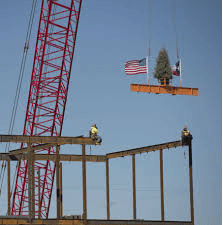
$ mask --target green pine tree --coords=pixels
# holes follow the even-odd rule
[[[168,79],[166,80],[172,79],[172,72],[171,67],[169,61],[168,54],[165,48],[164,48],[160,50],[157,60],[155,69],[154,76],[156,78],[160,81],[164,78]]]

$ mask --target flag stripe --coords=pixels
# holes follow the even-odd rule
[[[145,62],[144,64],[144,59],[140,60],[135,60],[127,61],[125,64],[125,73],[128,75],[133,75],[143,73],[147,73],[147,66]]]

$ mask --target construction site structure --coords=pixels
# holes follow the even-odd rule
[[[173,225],[177,224],[186,225],[194,225],[193,185],[192,168],[192,136],[186,143],[182,143],[182,140],[137,148],[116,152],[109,153],[105,155],[86,155],[86,145],[95,145],[97,141],[93,141],[91,138],[81,137],[60,137],[38,136],[5,135],[0,135],[0,142],[26,143],[27,146],[20,149],[13,150],[8,153],[0,153],[0,160],[6,160],[8,167],[8,217],[4,216],[0,217],[0,225],[11,224],[72,224],[79,225],[94,224],[100,225],[104,224],[115,225],[127,224],[142,225]],[[190,221],[165,221],[164,200],[164,189],[163,166],[163,151],[172,148],[177,148],[182,146],[188,146],[189,158],[189,175],[190,197]],[[156,151],[160,151],[160,191],[161,221],[141,220],[137,220],[136,193],[136,162],[135,157],[136,155]],[[111,159],[129,156],[132,156],[132,196],[133,220],[110,220],[110,197],[109,162]],[[67,218],[63,216],[63,206],[62,197],[63,193],[62,188],[62,161],[82,161],[82,181],[83,203],[83,214],[80,219],[79,217]],[[91,220],[87,218],[87,194],[86,171],[86,162],[92,162],[105,163],[106,173],[106,194],[107,220]],[[39,163],[42,161],[47,161],[54,162],[56,166],[56,188],[57,210],[57,218],[53,219],[46,219],[42,218],[41,211],[42,208],[39,200],[39,205],[35,205],[35,195],[40,196],[37,198],[41,198],[41,191],[39,187],[37,193],[34,187],[35,177],[33,176],[34,166],[37,162]],[[28,216],[26,217],[22,216],[16,217],[11,216],[10,201],[10,161],[20,161],[22,160],[28,160],[28,170],[27,172],[29,177],[28,184]],[[65,144],[78,144],[82,146],[82,155],[59,154],[60,146]],[[40,149],[49,147],[50,146],[56,147],[56,152],[43,154],[38,152]],[[38,183],[40,183],[40,175],[38,175]],[[35,147],[31,144],[38,143]],[[38,215],[34,214],[37,210]]]
[[[64,117],[67,99],[72,65],[81,8],[82,0],[42,0],[34,58],[24,126],[23,135],[0,135],[0,142],[6,142],[21,143],[20,148],[6,153],[0,153],[0,160],[7,161],[7,173],[8,177],[7,181],[8,191],[8,216],[0,216],[0,225],[21,224],[106,224],[132,224],[161,225],[179,224],[179,221],[165,221],[163,181],[163,150],[183,146],[181,141],[170,142],[157,145],[149,146],[101,155],[86,155],[86,145],[95,145],[96,141],[86,137],[61,137]],[[160,151],[160,159],[161,221],[155,221],[137,220],[136,195],[136,176],[135,155],[153,151]],[[133,220],[110,220],[110,214],[109,170],[109,159],[120,157],[132,156],[133,208]],[[83,210],[83,215],[71,218],[63,218],[62,161],[82,161]],[[106,167],[106,186],[107,220],[89,220],[87,217],[87,199],[86,162],[94,162],[105,163]],[[189,162],[190,206],[191,217],[190,221],[181,221],[180,224],[185,225],[194,225],[193,189],[192,174],[192,147],[191,142],[188,144],[189,150]],[[60,146],[65,144],[77,144],[82,146],[82,155],[70,155],[60,154]],[[48,219],[54,181],[56,174],[56,181],[57,218],[53,219]],[[10,161],[17,161],[17,170],[15,184],[12,195],[9,188],[11,188],[10,177],[11,172]],[[24,49],[29,49],[26,43]]]

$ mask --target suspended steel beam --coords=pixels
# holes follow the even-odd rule
[[[71,137],[53,136],[32,136],[14,135],[0,135],[0,142],[5,142],[24,143],[30,143],[49,144],[55,144],[59,145],[68,144],[80,144],[95,145],[97,141],[93,141],[91,138],[87,137]]]
[[[158,85],[154,85],[136,84],[130,84],[130,90],[134,92],[143,92],[159,94],[164,94],[181,95],[187,95],[198,96],[199,94],[198,90],[200,89],[196,88],[180,87],[167,85],[167,86]]]
[[[181,141],[173,141],[175,142],[170,142],[161,144],[148,146],[139,148],[132,149],[124,151],[110,153],[106,155],[108,159],[112,158],[123,157],[125,156],[139,154],[148,152],[161,150],[164,149],[175,148],[183,145]]]

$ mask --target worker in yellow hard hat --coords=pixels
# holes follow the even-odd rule
[[[90,132],[89,130],[89,135],[92,140],[96,140],[96,141],[98,144],[102,142],[102,140],[100,136],[98,136],[98,129],[96,125],[97,124],[93,124],[91,127]]]
[[[192,139],[192,135],[191,135],[189,130],[188,130],[186,126],[184,126],[184,130],[183,128],[181,136],[182,144],[184,145],[188,145]]]

